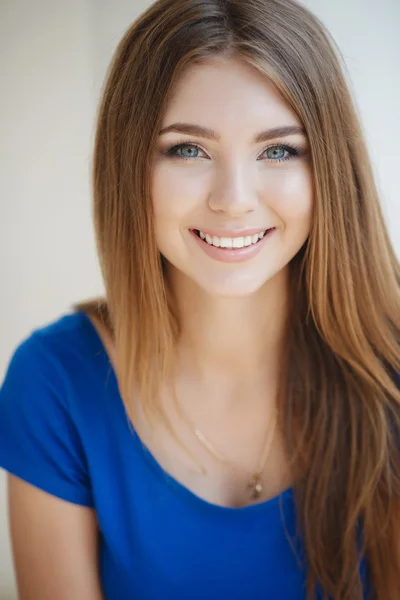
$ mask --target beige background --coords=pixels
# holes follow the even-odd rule
[[[143,0],[0,0],[0,158],[0,274],[1,278],[0,313],[0,381],[3,377],[12,349],[35,327],[57,317],[75,301],[103,291],[96,255],[92,225],[89,175],[95,111],[105,70],[114,48],[128,25],[150,2]],[[336,39],[346,60],[354,93],[362,116],[386,215],[396,250],[400,256],[399,144],[400,140],[400,86],[399,82],[400,46],[398,32],[400,24],[400,3],[396,0],[334,0],[309,0],[306,4],[324,21]],[[8,536],[5,474],[0,471],[0,600],[15,600],[16,594]]]

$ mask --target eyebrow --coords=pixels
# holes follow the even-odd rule
[[[195,124],[185,123],[174,123],[160,130],[159,135],[163,135],[169,132],[176,132],[206,138],[212,140],[219,141],[220,137],[216,132],[207,128]],[[271,139],[279,138],[291,135],[302,135],[307,138],[305,129],[303,127],[294,125],[288,125],[286,126],[278,126],[261,132],[254,137],[253,142],[258,143],[267,141]]]

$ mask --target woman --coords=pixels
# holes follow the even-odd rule
[[[158,0],[128,29],[114,55],[100,107],[94,155],[94,220],[107,297],[75,305],[74,311],[32,332],[18,347],[10,362],[0,396],[0,463],[9,473],[10,524],[17,577],[22,599],[92,600],[229,598],[233,600],[329,598],[348,600],[397,598],[400,585],[400,501],[399,456],[400,394],[396,384],[399,362],[400,269],[385,225],[360,124],[329,34],[315,16],[292,0]]]

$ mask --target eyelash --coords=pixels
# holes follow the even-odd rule
[[[302,155],[302,150],[298,146],[294,145],[290,146],[281,144],[274,144],[265,149],[262,153],[263,154],[272,148],[282,149],[288,152],[290,154],[285,158],[271,159],[267,159],[270,163],[284,162],[293,158],[298,157]],[[181,156],[177,154],[177,150],[183,147],[192,147],[204,152],[197,144],[184,142],[177,144],[167,149],[163,154],[172,158],[176,158],[180,160],[195,160],[200,157],[187,157]]]

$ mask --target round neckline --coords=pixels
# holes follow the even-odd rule
[[[162,467],[151,451],[141,439],[133,425],[129,420],[129,430],[134,440],[136,449],[139,455],[154,474],[171,488],[191,502],[195,504],[201,509],[211,510],[225,515],[234,514],[256,514],[285,504],[292,499],[294,488],[291,486],[286,488],[278,494],[267,499],[261,502],[238,507],[231,507],[217,504],[209,501],[198,495],[187,487]],[[118,382],[114,369],[102,340],[97,330],[88,315],[83,311],[77,311],[76,314],[80,314],[86,323],[95,343],[103,357],[108,370],[108,375],[112,381],[115,395],[125,415],[126,414],[122,398],[119,391]]]

